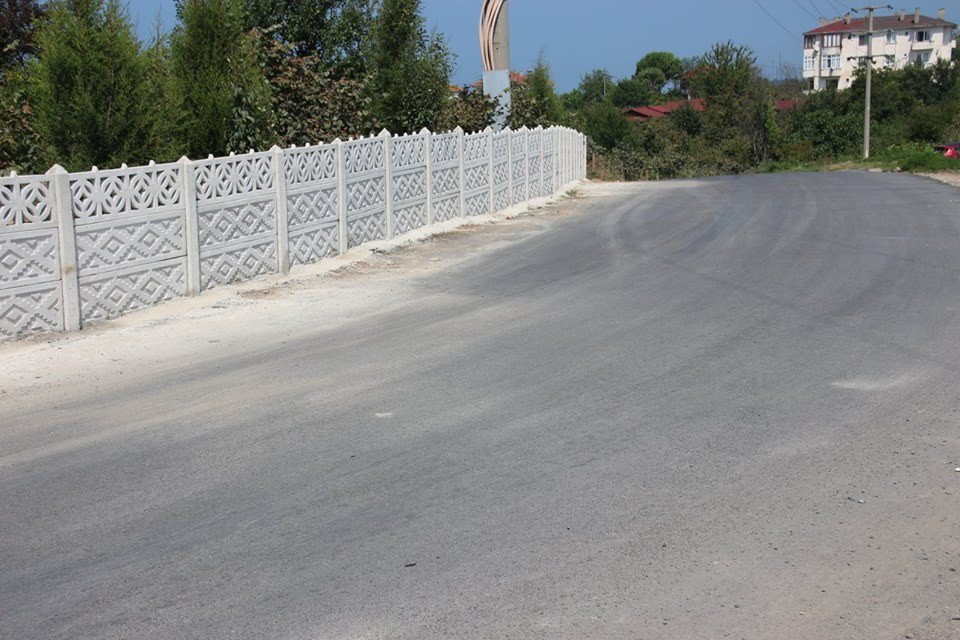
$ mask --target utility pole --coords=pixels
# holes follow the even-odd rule
[[[872,91],[873,43],[874,25],[874,14],[877,9],[885,8],[889,10],[893,10],[892,5],[871,5],[858,9],[853,9],[854,12],[866,11],[868,14],[866,72],[865,108],[864,121],[864,159],[868,159],[870,155],[871,125]]]

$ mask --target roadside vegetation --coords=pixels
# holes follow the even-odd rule
[[[803,83],[796,77],[773,82],[763,77],[750,49],[730,43],[719,43],[699,58],[682,60],[665,53],[649,54],[639,62],[636,76],[616,82],[599,71],[585,75],[579,88],[564,97],[571,119],[591,140],[590,172],[600,179],[655,179],[752,172],[797,171],[863,166],[919,172],[960,169],[959,160],[945,158],[933,150],[933,144],[960,140],[960,71],[957,60],[940,62],[932,66],[911,65],[900,69],[874,71],[872,158],[864,163],[862,153],[865,82],[863,71],[850,89],[803,95]],[[669,100],[704,99],[708,108],[702,112],[684,107],[668,116],[642,123],[629,122],[623,112],[625,87],[632,87],[646,79],[647,104],[659,104]],[[681,69],[679,73],[652,74],[647,61],[653,59],[670,71]],[[786,109],[776,110],[778,101],[790,100]],[[601,79],[606,92],[597,91]]]
[[[493,122],[493,103],[469,89],[454,97],[448,84],[456,61],[441,34],[428,32],[419,0],[176,0],[176,23],[168,33],[158,28],[149,43],[138,40],[125,4],[120,0],[0,0],[0,153],[0,170],[39,173],[57,162],[71,171],[175,160],[184,155],[195,158],[280,146],[309,144],[375,133],[384,128],[397,132],[462,128],[469,132],[481,130]],[[514,126],[546,124],[564,117],[544,63],[515,92]]]
[[[158,28],[148,43],[138,40],[123,0],[0,0],[0,127],[0,170],[39,173],[58,162],[71,171],[203,156],[369,135],[385,128],[398,133],[423,129],[478,131],[495,122],[494,104],[471,86],[452,94],[449,83],[456,61],[441,34],[428,32],[419,0],[176,0],[176,23],[168,33]],[[651,52],[640,58],[631,77],[616,79],[602,69],[585,74],[577,89],[558,95],[543,55],[531,71],[514,76],[510,127],[561,124],[577,128],[589,136],[589,171],[594,178],[619,180],[654,179],[860,165],[864,80],[860,77],[851,89],[804,96],[796,73],[776,82],[764,78],[750,48],[727,42],[716,44],[701,56],[682,60],[670,52]],[[925,172],[951,168],[960,163],[933,152],[933,143],[960,140],[960,91],[957,61],[875,72],[873,157],[869,166]],[[627,119],[624,108],[703,99],[705,111],[685,105],[668,116],[640,123]],[[783,99],[793,108],[774,108]]]

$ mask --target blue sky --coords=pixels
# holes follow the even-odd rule
[[[854,4],[847,0],[582,0],[509,0],[512,37],[512,67],[522,70],[530,68],[542,49],[550,65],[559,90],[566,91],[576,86],[582,74],[596,68],[606,68],[617,77],[631,74],[636,61],[645,53],[654,50],[671,51],[682,57],[699,55],[715,42],[729,39],[752,47],[768,75],[775,75],[779,60],[800,64],[802,56],[800,34],[818,24],[814,17],[823,14],[833,17],[850,6],[865,6],[866,2]],[[445,35],[452,49],[458,56],[454,81],[462,84],[480,78],[481,67],[477,37],[477,23],[481,0],[423,0],[423,6],[429,25]],[[167,30],[174,22],[173,0],[130,0],[130,10],[143,36],[152,33],[158,12]],[[960,0],[914,1],[902,7],[911,13],[918,5],[924,14],[935,16],[938,7],[947,8],[947,18],[960,23]],[[901,5],[889,2],[899,9]]]

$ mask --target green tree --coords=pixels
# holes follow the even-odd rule
[[[34,34],[37,23],[42,14],[41,6],[37,0],[0,0],[0,42],[2,46],[0,50],[0,73],[11,66],[23,64],[29,56],[35,52]]]
[[[599,102],[586,106],[579,116],[583,132],[591,140],[593,144],[605,150],[610,150],[620,147],[636,148],[640,145],[636,126],[625,117],[622,110],[606,102]]]
[[[316,54],[296,56],[292,45],[280,41],[269,32],[263,32],[260,38],[265,55],[278,143],[285,146],[290,144],[305,145],[369,133],[375,126],[364,81],[347,76],[339,76]]]
[[[177,3],[179,22],[171,36],[170,64],[174,84],[172,97],[179,115],[176,125],[179,148],[192,157],[204,157],[208,154],[222,155],[230,151],[243,151],[268,145],[272,137],[272,117],[269,88],[257,37],[245,30],[239,0],[182,0]]]
[[[668,83],[677,86],[684,71],[684,62],[674,54],[669,52],[649,52],[636,65],[636,76],[642,76],[646,74],[648,78],[663,78],[659,84],[658,91],[663,90]],[[654,70],[660,73],[658,75],[650,74]]]
[[[379,2],[375,0],[242,0],[246,26],[273,33],[281,43],[290,45],[296,57],[317,56],[325,66],[345,66],[362,71],[367,69],[366,54],[370,47],[375,15]]]
[[[704,136],[726,156],[735,158],[741,167],[765,161],[768,157],[770,133],[773,122],[772,96],[767,82],[762,78],[753,53],[748,47],[735,45],[731,42],[715,44],[701,59],[693,84],[693,89],[697,97],[705,99],[708,108],[704,117]]]
[[[425,29],[420,0],[384,0],[374,30],[371,60],[373,72],[372,89],[374,113],[379,124],[395,133],[407,133],[417,131],[425,127],[435,129],[440,121],[450,97],[449,78],[452,66],[452,57],[443,39],[437,34],[429,35]]]
[[[493,124],[499,111],[499,102],[487,96],[481,91],[475,91],[465,87],[452,99],[448,101],[447,106],[439,125],[439,130],[452,130],[458,127],[462,128],[467,134],[482,131]]]
[[[89,169],[91,165],[115,166],[123,162],[137,163],[150,159],[149,134],[151,115],[145,88],[146,65],[128,17],[118,0],[61,0],[50,5],[48,17],[36,33],[37,57],[30,63],[29,98],[34,110],[34,124],[45,144],[49,163],[57,162],[72,170]]]
[[[555,92],[549,66],[541,52],[535,67],[527,76],[525,82],[512,82],[511,87],[511,110],[508,120],[509,125],[515,129],[525,126],[532,128],[539,126],[548,126],[565,122],[566,118],[560,98]]]

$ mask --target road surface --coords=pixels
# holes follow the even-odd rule
[[[452,233],[393,253],[382,253],[333,275],[227,290],[165,306],[76,335],[0,346],[0,637],[14,640],[86,638],[474,639],[960,638],[960,343],[960,190],[910,175],[847,173],[731,177],[650,184],[588,186],[582,197],[518,219]]]

